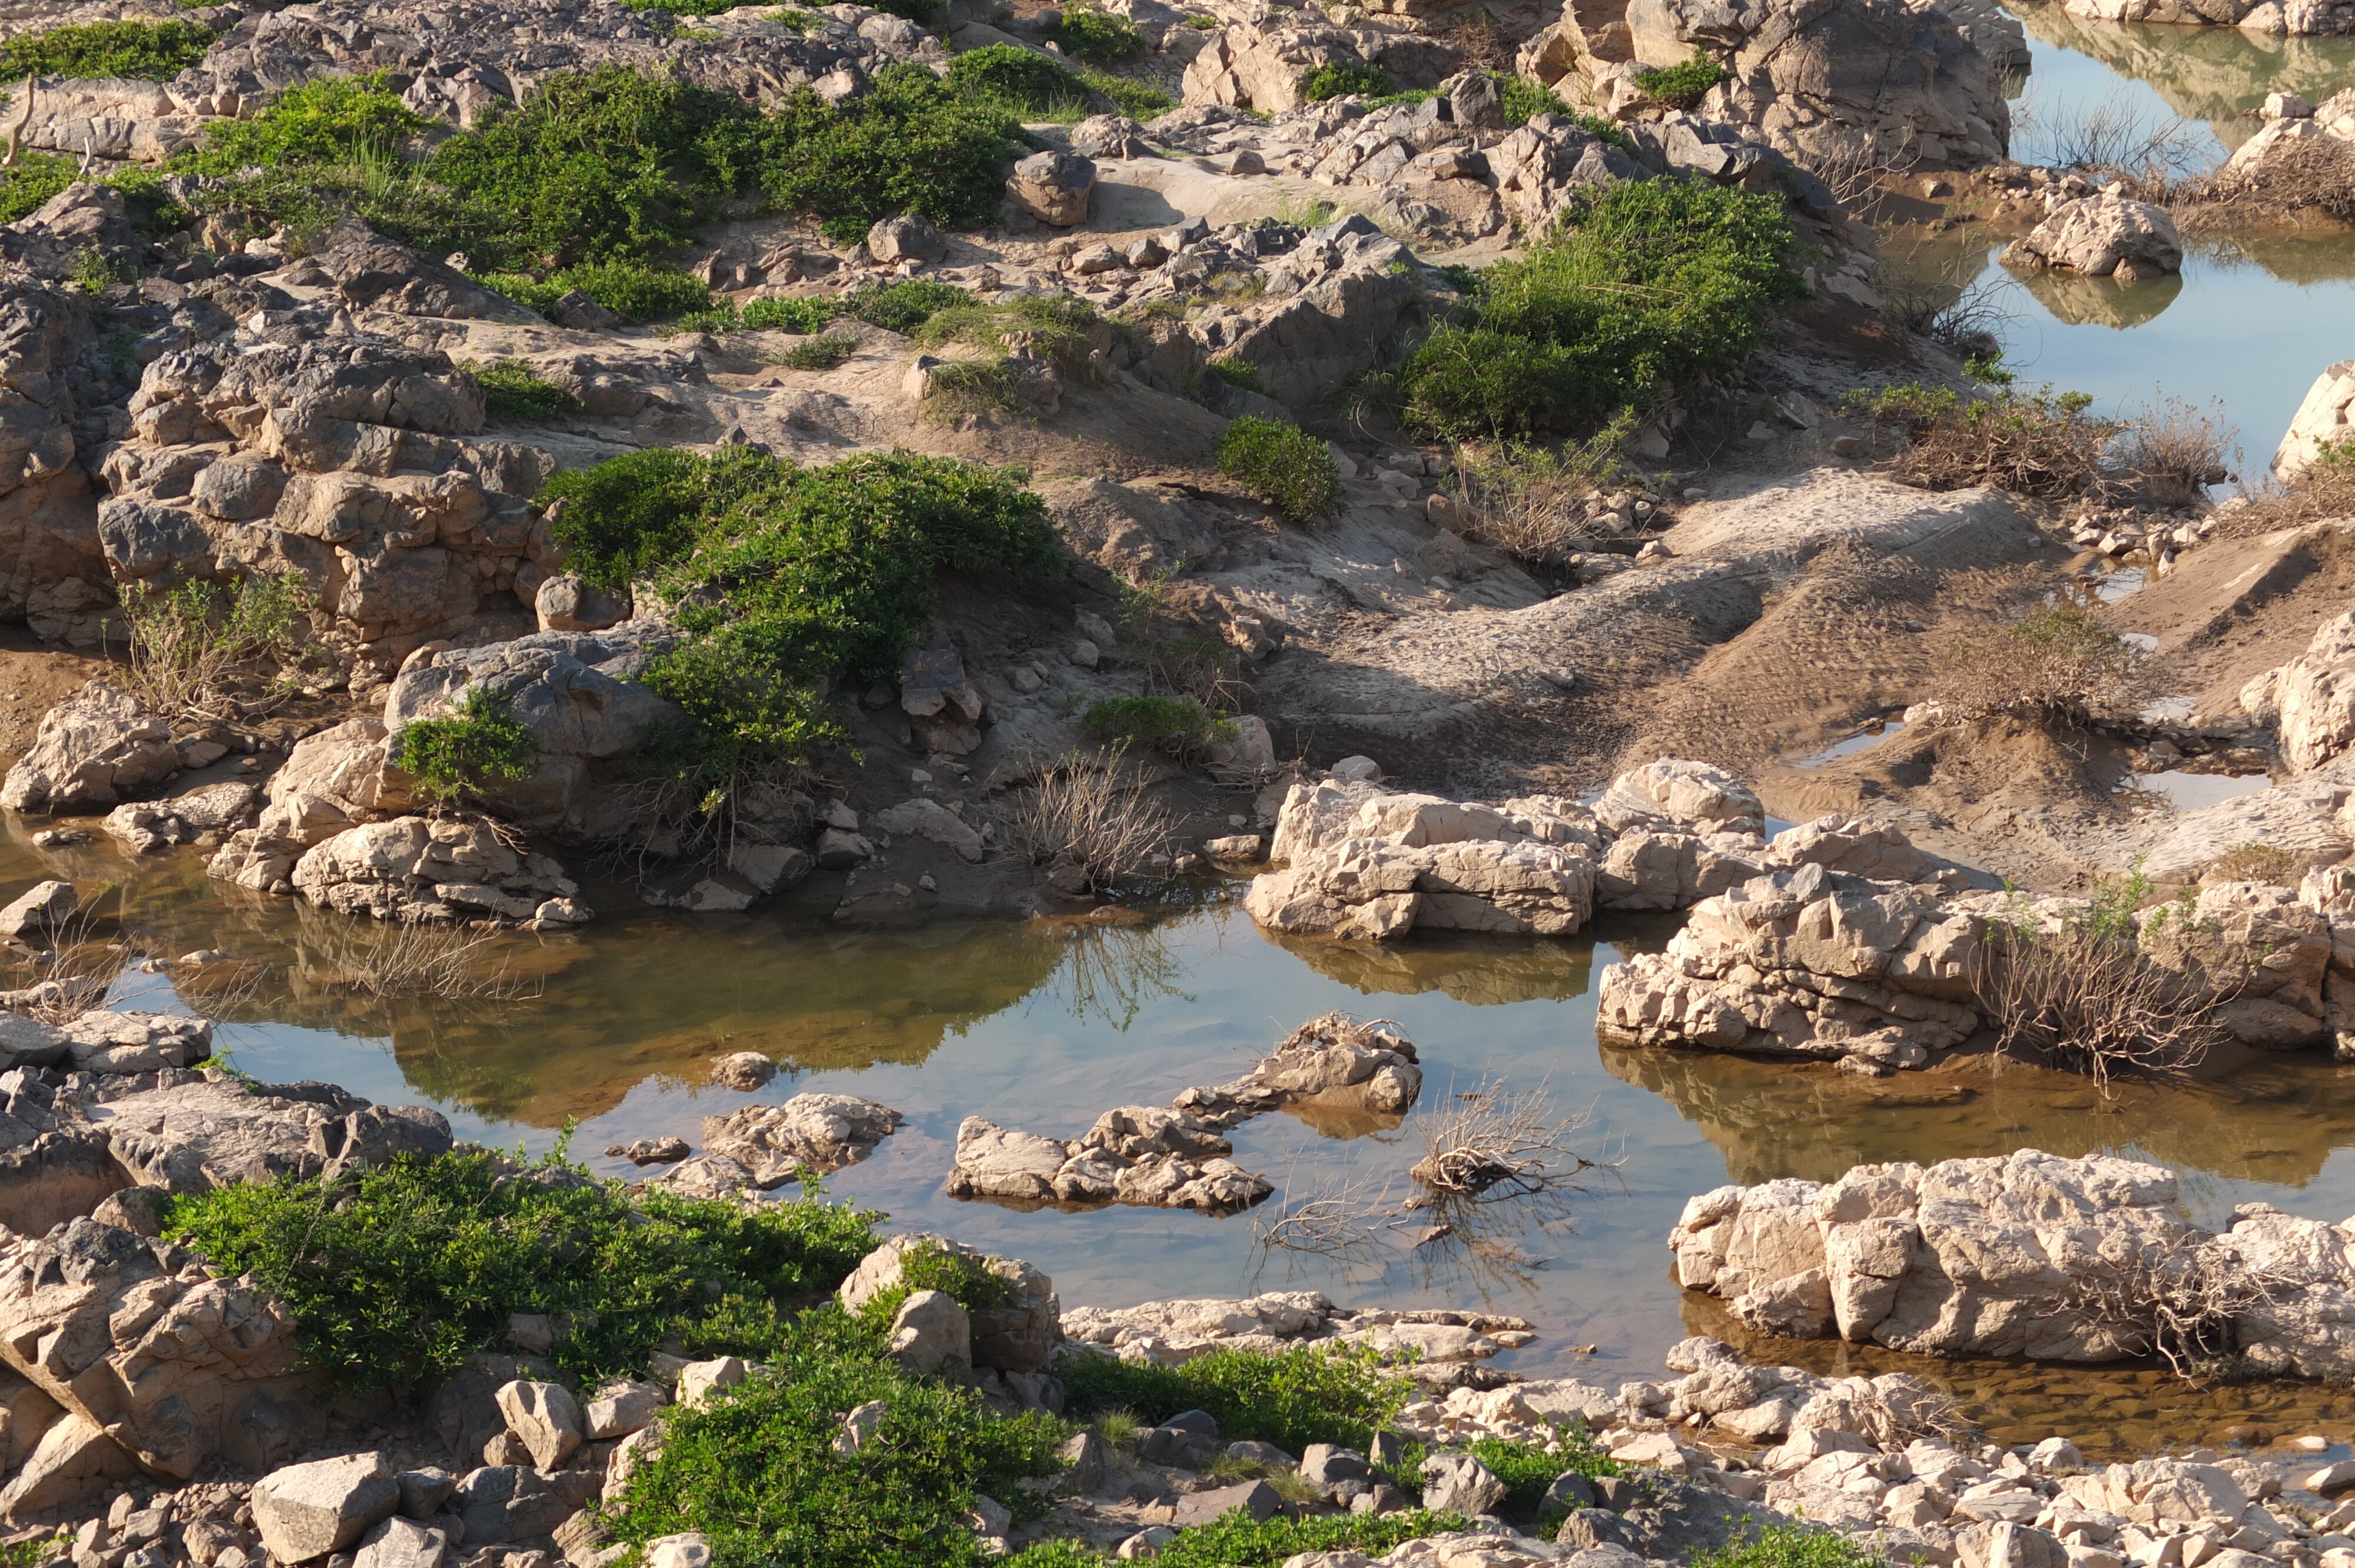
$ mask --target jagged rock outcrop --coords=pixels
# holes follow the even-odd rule
[[[1262,23],[1237,22],[1211,33],[1187,68],[1183,87],[1185,104],[1230,106],[1273,115],[1303,106],[1299,79],[1321,67],[1372,64],[1382,68],[1399,89],[1432,88],[1456,68],[1461,53],[1444,42],[1412,33],[1372,27],[1342,27],[1320,24],[1289,25],[1273,20]]]
[[[113,601],[98,538],[92,486],[78,458],[107,437],[100,406],[111,376],[102,366],[87,307],[72,291],[19,278],[0,285],[0,615],[24,619],[39,636],[86,643],[97,640],[99,616]]]
[[[2305,773],[2335,760],[2355,745],[2355,610],[2324,620],[2300,656],[2251,681],[2242,694],[2242,707],[2274,721],[2283,758],[2293,770]]]
[[[2355,29],[2355,7],[2341,0],[2065,0],[2064,8],[2071,14],[2100,21],[2231,26],[2263,35],[2339,36]]]
[[[18,811],[53,811],[110,806],[165,780],[183,765],[168,723],[132,694],[99,681],[91,681],[77,694],[42,716],[33,745],[0,782],[0,805]]]
[[[2119,282],[2134,282],[2180,272],[2183,254],[2181,241],[2172,217],[2160,207],[2128,199],[2114,191],[2073,200],[2053,212],[2030,234],[2008,245],[2001,257],[2005,265],[2020,269],[2058,268],[2091,277],[2115,277]]]
[[[2309,387],[2276,449],[2272,464],[2275,476],[2286,481],[2308,464],[2319,459],[2326,450],[2339,448],[2355,437],[2350,409],[2355,407],[2355,360],[2344,360],[2328,365]]]
[[[162,800],[120,805],[102,821],[102,830],[137,853],[154,853],[227,833],[252,821],[262,794],[259,785],[234,780],[202,787]]]
[[[975,1263],[1007,1285],[1011,1299],[1001,1307],[970,1309],[973,1367],[1017,1374],[1035,1374],[1043,1370],[1063,1337],[1060,1303],[1050,1277],[1025,1261],[987,1254],[945,1236],[919,1233],[893,1236],[866,1256],[836,1290],[844,1308],[854,1311],[901,1282],[904,1262],[911,1254],[943,1254]]]
[[[577,925],[587,914],[573,897],[579,889],[553,859],[543,854],[520,853],[490,825],[481,822],[410,816],[350,828],[306,850],[290,873],[293,888],[314,905],[345,914],[406,922],[491,918],[517,923],[544,919],[552,925]]]
[[[703,1119],[700,1128],[707,1150],[677,1165],[659,1179],[659,1184],[699,1195],[722,1197],[745,1189],[772,1190],[807,1172],[826,1173],[865,1160],[904,1120],[898,1111],[868,1099],[807,1091],[775,1106],[754,1106]]]
[[[1690,1200],[1670,1238],[1680,1284],[1722,1297],[1751,1328],[1798,1337],[1840,1337],[1919,1353],[2099,1362],[2149,1352],[2160,1331],[2159,1306],[2198,1302],[2251,1364],[2266,1372],[2341,1381],[2355,1373],[2355,1272],[2347,1228],[2285,1214],[2264,1203],[2242,1205],[2221,1235],[2182,1219],[2175,1174],[2158,1166],[2101,1156],[2071,1160],[2030,1149],[2004,1158],[1859,1166],[1833,1184],[1793,1180],[1721,1188]]]
[[[1274,1352],[1306,1343],[1328,1342],[1368,1347],[1391,1358],[1415,1357],[1408,1371],[1421,1373],[1484,1360],[1536,1340],[1527,1320],[1505,1315],[1443,1309],[1355,1309],[1337,1307],[1320,1292],[1268,1292],[1250,1298],[1162,1300],[1124,1308],[1072,1308],[1061,1314],[1062,1331],[1074,1345],[1093,1347],[1128,1361],[1175,1366],[1218,1349]],[[1550,1404],[1547,1396],[1559,1385],[1535,1383],[1517,1387],[1535,1404]],[[1577,1409],[1600,1402],[1601,1390],[1569,1384],[1576,1390]]]

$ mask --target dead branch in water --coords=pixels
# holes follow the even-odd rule
[[[1427,1195],[1412,1201],[1412,1206],[1433,1206],[1453,1202],[1485,1202],[1532,1194],[1572,1183],[1576,1176],[1596,1166],[1572,1150],[1572,1139],[1591,1124],[1583,1112],[1557,1117],[1544,1084],[1527,1089],[1510,1089],[1484,1078],[1472,1091],[1453,1097],[1452,1107],[1427,1119],[1422,1128],[1425,1155],[1409,1172]]]

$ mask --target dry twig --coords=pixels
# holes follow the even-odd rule
[[[1485,1078],[1470,1092],[1453,1097],[1452,1107],[1427,1119],[1421,1129],[1426,1154],[1409,1172],[1427,1195],[1412,1201],[1413,1206],[1433,1206],[1452,1202],[1488,1202],[1542,1192],[1572,1183],[1577,1175],[1595,1166],[1570,1148],[1572,1136],[1585,1129],[1590,1119],[1581,1112],[1557,1118],[1544,1084],[1527,1089],[1509,1089]]]

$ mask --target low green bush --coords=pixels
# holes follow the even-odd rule
[[[1013,369],[1003,358],[954,359],[939,365],[931,371],[927,392],[921,413],[926,422],[935,424],[952,423],[963,418],[986,413],[1018,415],[1027,408]]]
[[[1013,44],[990,45],[957,55],[950,62],[946,81],[954,93],[970,101],[995,106],[1027,118],[1041,118],[1084,107],[1087,88],[1071,69],[1048,55]]]
[[[1256,1522],[1239,1510],[1210,1524],[1183,1531],[1153,1559],[1164,1568],[1277,1568],[1295,1553],[1354,1552],[1365,1556],[1383,1553],[1406,1542],[1465,1527],[1465,1521],[1456,1516],[1412,1510],[1380,1516],[1276,1518]]]
[[[839,314],[903,335],[912,335],[936,313],[952,307],[971,303],[974,296],[954,285],[918,279],[880,286],[863,286],[840,298],[835,306]]]
[[[836,242],[849,244],[882,217],[914,212],[947,228],[975,228],[994,219],[1000,207],[1005,163],[1021,150],[1018,122],[1005,109],[973,101],[922,67],[897,64],[877,72],[869,92],[832,107],[805,89],[776,107],[763,129],[761,186],[781,208],[809,213]]]
[[[1082,726],[1099,742],[1119,742],[1153,747],[1181,757],[1193,757],[1219,739],[1231,737],[1236,730],[1232,721],[1206,708],[1199,701],[1190,698],[1145,694],[1108,699],[1091,705],[1082,715]]]
[[[1056,1450],[1071,1429],[1047,1414],[995,1417],[973,1390],[911,1378],[883,1357],[883,1325],[828,1307],[806,1314],[782,1335],[768,1365],[718,1399],[666,1412],[660,1450],[635,1467],[613,1510],[615,1541],[639,1546],[665,1535],[698,1530],[709,1539],[716,1568],[978,1568],[991,1561],[963,1517],[983,1492],[1027,1518],[1044,1507],[1021,1482],[1059,1470]],[[884,1407],[872,1438],[852,1453],[837,1449],[846,1414],[872,1401]]]
[[[1560,1451],[1550,1451],[1539,1445],[1484,1436],[1471,1444],[1466,1450],[1508,1488],[1503,1511],[1508,1519],[1525,1521],[1537,1518],[1547,1491],[1561,1475],[1572,1470],[1589,1477],[1625,1475],[1625,1467],[1602,1452],[1582,1428],[1561,1431]]]
[[[1691,1559],[1692,1568],[1884,1568],[1883,1558],[1825,1527],[1803,1523],[1774,1523],[1716,1552],[1696,1555]]]
[[[1053,558],[1054,537],[1039,498],[1022,488],[1018,472],[908,453],[866,454],[810,469],[747,448],[723,449],[709,457],[653,449],[554,478],[542,493],[542,504],[563,502],[554,529],[575,570],[608,588],[647,576],[658,598],[676,605],[684,641],[650,662],[645,679],[696,719],[703,766],[728,772],[748,755],[795,758],[844,734],[825,708],[823,693],[834,681],[889,679],[933,608],[933,580],[941,571],[1037,567]]]
[[[1725,73],[1701,46],[1697,45],[1690,58],[1674,67],[1639,71],[1636,76],[1636,87],[1657,102],[1672,109],[1688,111],[1697,106],[1709,90],[1724,79]]]
[[[707,285],[677,266],[630,260],[615,260],[565,268],[540,279],[527,273],[488,272],[478,274],[475,281],[546,316],[552,313],[558,301],[568,292],[578,291],[634,324],[671,317],[697,314],[712,309],[712,297]],[[726,319],[731,324],[738,319],[730,314]]]
[[[789,368],[809,371],[824,371],[835,368],[855,354],[858,345],[857,338],[847,334],[828,333],[794,345],[781,356],[781,363]]]
[[[307,1360],[341,1389],[391,1389],[453,1372],[468,1354],[506,1346],[511,1313],[548,1313],[568,1325],[550,1357],[570,1377],[643,1372],[649,1353],[674,1340],[690,1353],[767,1355],[786,1337],[788,1310],[834,1287],[874,1244],[870,1214],[815,1197],[751,1207],[648,1191],[632,1199],[618,1182],[595,1180],[556,1155],[527,1166],[482,1149],[464,1148],[435,1160],[402,1158],[334,1181],[288,1178],[174,1197],[165,1233],[230,1274],[250,1272],[291,1308]]]
[[[815,300],[771,297],[753,300],[742,308],[741,318],[747,330],[774,330],[801,334],[818,333],[831,317],[826,304]]]
[[[1441,327],[1409,358],[1397,381],[1409,421],[1436,433],[1490,437],[1518,429],[1593,428],[1624,409],[1730,369],[1770,337],[1776,312],[1806,291],[1785,263],[1794,238],[1780,198],[1692,182],[1662,179],[1622,184],[1576,195],[1553,234],[1482,275],[1476,322]]]
[[[181,155],[175,164],[186,172],[229,177],[247,169],[286,169],[314,165],[355,165],[365,160],[389,158],[432,123],[410,109],[379,73],[359,78],[323,78],[286,90],[274,104],[250,116],[210,122],[201,148]]]
[[[1084,68],[1076,74],[1086,86],[1113,103],[1120,112],[1140,122],[1148,121],[1177,107],[1178,101],[1155,84],[1097,69]]]
[[[433,800],[447,803],[480,795],[486,788],[528,777],[535,749],[531,733],[514,717],[506,703],[485,687],[468,687],[458,711],[451,715],[411,723],[400,731],[390,759],[393,766],[415,777],[421,790]]]
[[[202,60],[213,42],[211,31],[190,22],[170,19],[160,21],[124,20],[66,26],[16,37],[0,46],[0,78],[17,79],[27,76],[82,79],[123,79],[166,81]]]
[[[1102,1411],[1124,1410],[1149,1425],[1197,1407],[1214,1416],[1222,1439],[1268,1441],[1295,1456],[1309,1443],[1327,1442],[1364,1451],[1370,1441],[1418,1393],[1412,1381],[1387,1371],[1370,1351],[1348,1351],[1305,1346],[1274,1353],[1219,1350],[1173,1368],[1127,1362],[1104,1355],[1070,1355],[1057,1364],[1072,1415],[1082,1417]]]
[[[1338,466],[1323,440],[1284,422],[1247,416],[1231,420],[1219,446],[1219,469],[1297,524],[1308,525],[1338,510],[1340,496]]]
[[[540,420],[581,410],[581,401],[565,388],[538,376],[526,361],[505,357],[486,365],[468,364],[463,366],[485,391],[486,409],[492,418],[513,420]]]
[[[78,165],[74,159],[28,151],[21,153],[16,166],[0,172],[0,222],[14,222],[29,215],[79,179]]]
[[[1387,97],[1397,91],[1387,71],[1380,66],[1356,61],[1324,64],[1300,75],[1296,86],[1304,101],[1316,102],[1346,96]]]
[[[1146,53],[1148,46],[1143,33],[1131,19],[1097,7],[1074,5],[1065,10],[1061,23],[1049,34],[1067,56],[1097,66],[1113,66],[1136,58]]]
[[[1546,112],[1570,118],[1576,117],[1567,103],[1551,90],[1518,75],[1499,71],[1490,73],[1498,85],[1506,125],[1510,129],[1524,125],[1532,113]]]

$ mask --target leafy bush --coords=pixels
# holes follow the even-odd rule
[[[1709,90],[1724,79],[1725,73],[1702,47],[1697,45],[1691,58],[1671,68],[1638,71],[1636,85],[1650,98],[1669,108],[1688,111],[1697,106]]]
[[[1730,369],[1769,337],[1775,311],[1806,291],[1783,262],[1794,241],[1781,199],[1700,183],[1655,179],[1577,194],[1556,231],[1523,256],[1484,273],[1477,323],[1436,330],[1406,363],[1398,381],[1410,421],[1438,432],[1470,435],[1545,427],[1591,427],[1657,395]]]
[[[342,1389],[374,1391],[449,1373],[469,1354],[506,1345],[510,1313],[547,1313],[570,1324],[550,1355],[569,1376],[642,1372],[647,1355],[674,1337],[692,1353],[766,1355],[785,1335],[783,1310],[833,1287],[874,1244],[869,1214],[815,1198],[748,1207],[648,1191],[634,1198],[553,1156],[527,1167],[481,1149],[464,1148],[436,1160],[403,1158],[329,1184],[314,1179],[245,1184],[173,1198],[165,1232],[229,1273],[251,1272],[292,1308],[305,1357]]]
[[[2072,607],[2048,606],[2034,609],[2006,626],[1964,641],[1949,654],[1935,698],[1955,716],[1969,720],[2007,715],[2033,721],[2079,725],[2134,709],[2147,695],[2148,680],[2142,651],[2105,626],[2094,612]]]
[[[75,182],[79,176],[76,160],[29,151],[21,152],[16,166],[0,172],[0,222],[13,222],[25,217]]]
[[[741,447],[705,457],[653,449],[552,479],[541,501],[564,503],[553,526],[575,569],[604,587],[650,576],[658,597],[676,605],[684,642],[650,662],[645,679],[696,718],[706,756],[730,768],[746,751],[794,757],[842,733],[821,711],[821,692],[831,680],[889,678],[932,609],[932,582],[939,571],[1035,566],[1052,558],[1053,538],[1039,498],[1021,489],[1017,472],[900,452],[860,456],[810,469]]]
[[[1589,1477],[1622,1475],[1626,1468],[1603,1453],[1584,1430],[1572,1428],[1561,1433],[1561,1450],[1550,1452],[1540,1445],[1487,1437],[1476,1440],[1466,1449],[1508,1488],[1503,1511],[1509,1518],[1525,1520],[1534,1519],[1553,1482],[1566,1472],[1575,1471]]]
[[[1316,102],[1344,96],[1384,97],[1395,93],[1395,87],[1384,68],[1359,61],[1327,63],[1302,74],[1295,84],[1304,101]]]
[[[86,79],[112,78],[166,81],[202,60],[213,39],[209,30],[186,21],[173,19],[161,21],[125,20],[67,26],[14,38],[0,46],[0,78],[17,79],[28,76]]]
[[[636,1546],[666,1534],[698,1530],[709,1538],[718,1568],[975,1568],[989,1561],[964,1518],[980,1491],[1029,1514],[1040,1507],[1019,1482],[1060,1469],[1055,1451],[1069,1429],[1047,1414],[993,1417],[973,1391],[911,1378],[883,1358],[879,1327],[829,1306],[807,1314],[783,1335],[772,1364],[719,1399],[666,1413],[663,1442],[655,1457],[634,1467],[616,1507],[615,1539]],[[884,1408],[873,1439],[848,1454],[835,1447],[846,1413],[879,1400]]]
[[[950,63],[946,80],[952,90],[967,101],[993,105],[1027,117],[1039,117],[1083,104],[1087,90],[1069,69],[1047,55],[1011,44],[991,45],[958,55]]]
[[[477,281],[544,315],[549,315],[563,294],[577,291],[633,323],[706,311],[712,303],[709,289],[693,275],[668,264],[618,260],[576,266],[554,272],[542,281],[526,273],[488,272],[476,275]]]
[[[1576,115],[1563,100],[1550,89],[1515,74],[1498,71],[1489,73],[1498,85],[1505,122],[1508,128],[1521,127],[1534,113],[1544,112],[1578,120],[1583,124],[1587,117]]]
[[[786,351],[781,357],[781,363],[790,368],[809,371],[822,371],[833,369],[855,354],[858,345],[856,338],[847,334],[829,333],[808,340]]]
[[[940,311],[972,302],[973,295],[954,285],[925,280],[909,280],[883,286],[863,286],[842,297],[835,306],[840,314],[904,335],[912,334]]]
[[[1324,442],[1295,426],[1246,415],[1231,421],[1220,444],[1219,465],[1221,472],[1234,479],[1297,524],[1307,525],[1337,511],[1340,502],[1338,466]]]
[[[815,334],[822,329],[830,316],[826,305],[815,300],[769,297],[751,301],[741,309],[741,320],[746,330],[775,330],[802,334]]]
[[[913,212],[946,228],[975,228],[995,218],[1000,206],[1004,164],[1019,148],[1016,117],[1000,107],[968,101],[954,87],[921,67],[899,65],[877,72],[871,91],[832,107],[803,90],[778,106],[764,127],[761,184],[770,199],[781,207],[812,214],[830,239],[849,244],[882,217]],[[960,64],[988,49],[957,57]]]
[[[1882,1561],[1868,1550],[1823,1527],[1794,1523],[1775,1523],[1717,1552],[1694,1556],[1691,1568],[1883,1568]]]
[[[1062,21],[1050,35],[1067,56],[1098,66],[1116,65],[1143,56],[1148,48],[1142,31],[1127,17],[1092,6],[1073,6],[1064,12]]]
[[[1986,397],[1962,400],[1950,388],[1902,385],[1852,392],[1842,398],[1841,410],[1875,421],[1905,426],[1911,442],[1892,461],[1891,473],[1902,481],[1937,491],[1985,483],[2025,494],[2061,497],[2100,487],[2108,445],[2121,428],[2116,421],[2090,416],[2091,396],[2076,392],[2056,393],[2049,384],[2032,392],[2007,387]]]
[[[1120,112],[1141,122],[1149,120],[1177,107],[1178,101],[1162,89],[1151,83],[1094,69],[1082,69],[1077,75],[1086,86],[1111,101]]]
[[[129,624],[130,656],[124,683],[156,711],[173,716],[223,716],[243,706],[232,690],[240,668],[257,663],[283,666],[299,660],[308,643],[308,618],[316,599],[304,577],[291,571],[282,576],[256,575],[221,584],[197,579],[123,591],[121,609]]]
[[[989,412],[1012,415],[1021,413],[1026,406],[1011,367],[1003,358],[951,360],[932,368],[921,416],[931,424],[951,423],[964,417]]]
[[[1223,1440],[1265,1440],[1296,1456],[1309,1443],[1327,1442],[1363,1451],[1373,1437],[1417,1393],[1411,1380],[1386,1372],[1371,1351],[1350,1352],[1305,1346],[1274,1353],[1219,1350],[1174,1368],[1132,1363],[1095,1354],[1071,1356],[1057,1363],[1071,1413],[1081,1416],[1104,1410],[1126,1410],[1151,1425],[1197,1407],[1214,1416]]]
[[[1258,1523],[1239,1510],[1210,1524],[1182,1531],[1153,1560],[1166,1568],[1276,1568],[1298,1552],[1354,1552],[1365,1555],[1385,1552],[1405,1542],[1464,1527],[1465,1521],[1456,1516],[1412,1510],[1380,1516],[1285,1518],[1280,1516]]]
[[[410,723],[400,732],[390,760],[395,767],[414,776],[423,792],[435,800],[447,803],[481,793],[485,786],[500,781],[511,781],[528,777],[535,748],[530,732],[515,719],[506,702],[485,688],[474,685],[467,690],[456,715]]]
[[[1119,741],[1155,747],[1180,757],[1195,756],[1215,741],[1232,736],[1235,728],[1232,721],[1211,712],[1195,699],[1160,695],[1132,695],[1101,701],[1090,706],[1082,717],[1082,726],[1098,741]]]
[[[325,78],[288,90],[273,105],[250,117],[211,122],[202,149],[182,155],[177,164],[189,172],[219,176],[233,175],[247,168],[272,169],[303,165],[349,165],[368,157],[388,157],[432,123],[410,110],[379,73],[359,78]]]
[[[514,420],[543,419],[581,410],[581,401],[563,387],[538,376],[525,360],[503,357],[487,365],[468,364],[463,366],[485,391],[486,409],[493,418]]]

